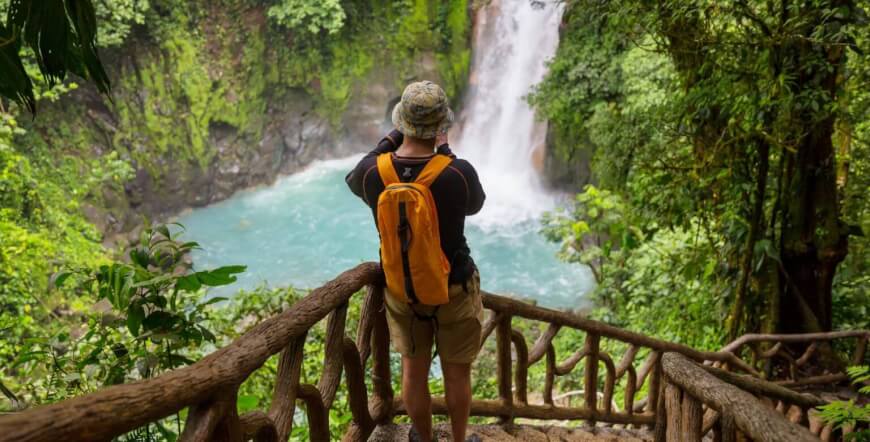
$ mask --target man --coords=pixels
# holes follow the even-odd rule
[[[434,341],[441,360],[447,406],[454,441],[464,441],[471,403],[471,365],[478,353],[482,327],[483,311],[479,288],[479,276],[464,235],[465,216],[476,214],[482,207],[485,196],[476,172],[469,162],[454,157],[447,144],[446,134],[453,120],[444,91],[433,82],[423,81],[408,85],[391,116],[396,129],[380,141],[376,149],[366,155],[346,178],[348,185],[372,210],[377,225],[379,199],[386,186],[379,170],[378,157],[387,153],[398,178],[404,183],[414,183],[427,164],[437,155],[446,155],[453,159],[428,186],[436,207],[441,250],[449,263],[448,290],[449,302],[436,307],[409,302],[389,290],[385,298],[390,335],[394,347],[402,356],[402,398],[415,430],[420,442],[432,441],[431,399],[428,388],[428,378]]]

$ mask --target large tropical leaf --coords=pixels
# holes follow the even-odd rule
[[[20,34],[14,32],[13,27],[7,27],[0,23],[0,94],[23,104],[33,113],[35,112],[35,99],[32,88],[32,84],[18,55],[20,48]]]
[[[35,114],[35,100],[31,82],[27,75],[20,58],[20,51],[22,42],[31,48],[41,73],[50,87],[66,79],[67,72],[72,72],[93,82],[102,93],[109,93],[110,82],[97,53],[97,22],[92,0],[12,0],[7,11],[6,26],[0,28],[0,94],[23,104]]]

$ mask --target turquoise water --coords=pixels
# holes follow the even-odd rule
[[[281,179],[273,186],[241,192],[228,200],[184,214],[177,220],[186,227],[185,239],[199,241],[203,249],[194,253],[196,267],[202,269],[231,264],[246,264],[249,268],[234,285],[217,289],[213,293],[227,295],[240,288],[251,288],[260,284],[314,288],[331,279],[341,272],[361,262],[377,260],[378,242],[371,212],[344,184],[344,175],[356,162],[358,157],[316,163],[304,171]],[[542,305],[558,308],[575,308],[581,306],[584,295],[592,288],[592,279],[587,268],[560,262],[554,257],[558,249],[538,234],[539,224],[535,221],[523,221],[510,225],[488,223],[470,216],[466,230],[469,245],[480,270],[483,288],[491,292],[535,299]]]

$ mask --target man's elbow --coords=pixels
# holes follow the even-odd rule
[[[360,180],[356,178],[355,170],[348,173],[345,178],[345,182],[352,193],[357,196],[361,196],[361,185]]]
[[[472,204],[469,208],[466,213],[466,215],[474,215],[480,212],[484,204],[485,199],[485,195],[481,195],[481,197],[476,201],[474,202],[477,204]]]

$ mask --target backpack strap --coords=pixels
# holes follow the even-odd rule
[[[401,182],[399,179],[392,161],[392,155],[389,153],[382,153],[377,158],[377,164],[378,172],[385,186],[392,184]]]
[[[452,161],[452,159],[446,155],[441,154],[437,154],[430,159],[415,181],[415,182],[429,187],[434,181],[446,168]]]

